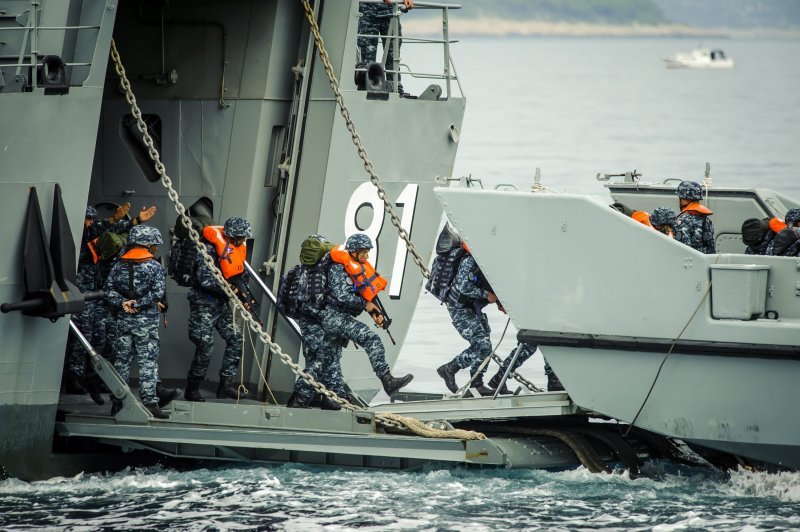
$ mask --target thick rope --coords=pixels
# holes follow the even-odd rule
[[[120,80],[120,86],[131,109],[131,113],[134,117],[156,171],[160,175],[162,184],[166,189],[182,224],[187,230],[205,264],[209,268],[218,284],[233,305],[239,312],[244,323],[283,363],[287,365],[296,376],[303,379],[316,391],[348,411],[362,410],[329,390],[307,373],[291,359],[261,326],[244,304],[236,295],[223,276],[216,263],[200,240],[200,236],[193,226],[186,207],[182,204],[150,135],[126,74],[113,37],[111,43],[111,53],[115,68]],[[381,424],[398,429],[407,429],[416,434],[419,429],[414,423],[397,422],[390,414],[376,413],[374,418]],[[470,437],[454,436],[461,439],[482,439],[486,437],[479,433],[471,433]],[[446,438],[454,437],[450,431],[441,431],[447,434]],[[417,435],[431,437],[424,434]]]

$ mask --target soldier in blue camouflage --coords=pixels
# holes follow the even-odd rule
[[[532,345],[521,341],[515,350],[519,352],[512,367],[511,362],[514,357],[514,350],[506,357],[495,375],[490,380],[488,384],[490,388],[495,389],[499,386],[507,369],[511,366],[511,370],[508,375],[514,372],[537,351],[537,346]],[[555,373],[545,358],[544,365],[544,372],[548,380],[547,391],[561,391],[564,389]],[[511,394],[510,390],[506,387],[506,383],[503,383],[503,387],[500,391],[500,394]]]
[[[674,234],[675,226],[677,222],[677,218],[676,214],[672,209],[664,207],[656,207],[650,217],[650,222],[653,228],[666,235],[674,238]]]
[[[130,202],[119,206],[107,220],[98,220],[97,210],[91,205],[87,206],[85,215],[84,226],[79,254],[76,285],[83,293],[102,289],[109,270],[102,270],[100,258],[95,248],[99,238],[106,232],[119,233],[127,233],[135,224],[148,220],[155,213],[155,207],[143,209],[134,221],[126,218],[130,208]],[[68,344],[68,354],[66,364],[67,392],[84,393],[88,390],[96,404],[103,404],[103,400],[98,391],[98,381],[87,374],[88,354],[81,344],[70,337]],[[88,301],[83,311],[71,318],[81,332],[98,352],[103,353],[105,341],[105,332],[108,312],[104,301]]]
[[[462,369],[469,368],[473,386],[482,395],[490,395],[495,392],[484,385],[482,375],[477,375],[480,365],[492,352],[488,319],[482,310],[486,305],[498,302],[494,293],[479,286],[480,270],[471,254],[467,253],[459,264],[457,272],[447,296],[447,307],[454,326],[461,336],[469,342],[469,346],[452,360],[446,364],[437,368],[437,373],[444,380],[447,387],[453,394],[459,390],[455,380],[456,373]]]
[[[390,397],[413,379],[413,375],[396,378],[392,376],[385,357],[385,349],[379,336],[366,324],[354,319],[365,310],[371,314],[376,324],[380,326],[383,324],[383,315],[375,314],[376,306],[371,302],[366,301],[353,289],[353,285],[344,265],[334,262],[328,270],[327,278],[328,292],[326,296],[326,306],[322,312],[322,326],[331,341],[351,341],[360,346],[366,351],[375,374],[381,380],[384,390]],[[367,262],[369,250],[373,248],[371,239],[366,234],[357,233],[350,236],[346,241],[345,248],[352,260],[362,263]]]
[[[797,228],[800,227],[800,208],[792,208],[785,214],[784,221],[787,226],[775,235],[774,239],[770,241],[766,248],[766,255],[775,256],[798,256],[798,252],[800,248],[800,244],[797,243],[799,234]]]
[[[110,305],[117,313],[114,367],[122,379],[127,382],[130,371],[130,365],[135,353],[140,375],[139,395],[144,405],[153,416],[161,420],[169,417],[161,411],[157,395],[159,344],[158,332],[159,318],[159,305],[165,294],[165,272],[163,267],[154,257],[157,246],[163,243],[160,232],[156,228],[144,225],[138,225],[129,232],[128,249],[112,269],[105,284],[106,296]],[[115,415],[121,408],[121,403],[114,398],[111,415]]]
[[[681,212],[677,217],[675,228],[675,239],[684,244],[703,253],[710,254],[716,253],[713,222],[708,218],[714,213],[699,203],[702,198],[702,186],[692,181],[683,181],[678,186],[676,190],[679,200]]]
[[[376,61],[379,35],[388,35],[393,9],[390,0],[384,0],[385,3],[359,3],[360,16],[358,26],[358,34],[357,43],[360,54],[360,59],[358,67],[365,67],[368,63]],[[388,47],[388,52],[386,64],[386,69],[391,70],[394,63],[394,47],[391,41],[385,37],[381,37],[384,48]],[[398,73],[396,78],[398,93],[405,93]],[[402,0],[406,9],[413,9],[413,0]],[[402,37],[402,30],[398,19],[398,34]],[[402,42],[401,38],[398,43],[398,53]],[[388,78],[393,79],[395,74],[389,74]]]
[[[309,236],[301,245],[299,278],[296,282],[306,285],[297,289],[307,297],[307,301],[303,301],[296,320],[302,334],[305,363],[304,371],[327,388],[341,397],[346,397],[346,391],[341,366],[342,343],[332,341],[326,334],[322,324],[322,309],[324,305],[327,271],[331,264],[329,252],[334,246],[322,236],[314,234]],[[303,379],[298,379],[295,385],[295,391],[287,403],[288,408],[308,408],[317,392]],[[338,410],[342,408],[338,404],[323,396],[322,409]]]
[[[196,259],[194,281],[188,292],[187,298],[190,304],[189,329],[189,337],[196,349],[187,377],[187,386],[184,397],[189,401],[205,402],[199,390],[201,382],[205,379],[214,346],[213,330],[216,330],[226,343],[219,373],[219,385],[216,394],[217,398],[230,398],[237,399],[246,396],[246,392],[233,385],[233,379],[237,373],[241,360],[243,345],[243,334],[241,328],[235,325],[232,304],[199,252]],[[225,222],[222,232],[226,241],[239,245],[252,236],[252,230],[249,222],[242,217],[232,217]],[[210,242],[204,242],[208,254],[213,257],[217,257],[216,249]]]

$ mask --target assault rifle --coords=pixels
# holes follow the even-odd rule
[[[263,322],[260,319],[258,313],[259,304],[249,287],[247,280],[242,273],[229,278],[227,280],[233,291],[237,296],[245,305],[255,319],[263,326]]]
[[[387,333],[393,345],[397,344],[388,328],[391,326],[392,321],[386,312],[385,307],[381,303],[377,295],[373,298],[372,302],[375,306],[375,310],[371,314],[376,317],[379,316],[383,316],[383,321],[380,327],[384,329]]]

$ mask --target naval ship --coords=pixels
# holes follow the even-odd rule
[[[441,39],[403,37],[403,46],[428,46],[443,58],[441,72],[416,72],[395,53],[393,65],[384,59],[365,65],[357,59],[359,2],[339,0],[3,0],[0,4],[0,202],[5,253],[0,261],[0,475],[32,479],[119,467],[157,458],[196,461],[295,462],[348,467],[412,468],[430,462],[499,467],[567,467],[581,463],[593,471],[606,471],[612,459],[635,471],[644,456],[659,454],[688,460],[676,443],[642,430],[621,438],[616,424],[596,423],[563,392],[541,393],[532,387],[504,397],[415,397],[422,400],[366,407],[380,387],[361,349],[344,349],[343,370],[354,401],[338,412],[283,407],[301,371],[301,340],[293,323],[279,315],[273,302],[280,276],[295,264],[302,239],[315,232],[340,243],[353,232],[367,233],[376,245],[369,259],[390,278],[385,303],[396,345],[385,342],[390,365],[402,348],[443,214],[432,190],[450,180],[466,103],[451,61],[448,18],[457,5],[417,2],[415,8],[438,11],[443,22]],[[86,205],[95,205],[103,216],[127,201],[137,208],[155,204],[158,213],[149,223],[172,237],[161,250],[167,256],[176,223],[188,222],[188,214],[204,214],[219,223],[234,215],[251,221],[255,237],[248,241],[248,263],[261,306],[256,317],[243,312],[242,325],[246,330],[241,384],[251,392],[244,400],[172,401],[169,420],[154,420],[114,370],[68,319],[102,294],[81,294],[75,287],[76,260]],[[187,337],[187,290],[168,279],[169,327],[160,329],[159,377],[170,386],[183,383],[194,350]],[[109,404],[95,405],[86,397],[60,393],[65,350],[69,333],[90,352],[92,367],[124,408],[112,418]],[[400,93],[395,78],[399,74],[431,83],[415,97]],[[387,44],[398,47],[400,11],[395,4]],[[220,364],[222,342],[218,342],[209,377]],[[205,394],[210,398],[216,383],[207,382]]]
[[[712,209],[717,254],[705,255],[608,207],[612,200],[636,210],[650,211],[659,206],[679,211],[675,188],[681,179],[646,184],[634,171],[617,175],[623,179],[610,183],[610,175],[598,175],[612,198],[554,193],[535,181],[531,191],[490,191],[439,188],[436,192],[448,217],[468,243],[476,259],[517,328],[519,340],[539,346],[576,405],[660,434],[679,438],[716,463],[800,469],[800,420],[793,410],[800,402],[800,305],[800,261],[795,257],[746,255],[741,230],[744,219],[782,218],[789,209],[800,206],[799,201],[770,189],[712,186],[707,164],[705,205]]]

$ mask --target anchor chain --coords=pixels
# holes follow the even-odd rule
[[[120,85],[130,108],[154,166],[161,179],[161,183],[165,187],[182,224],[187,230],[189,235],[205,264],[209,268],[218,284],[232,303],[249,329],[297,376],[309,384],[314,390],[338,404],[344,409],[351,411],[363,410],[340,397],[320,383],[293,361],[260,325],[233,291],[204,245],[201,243],[199,234],[194,228],[187,213],[187,208],[182,204],[151,137],[133,92],[113,37],[111,43],[111,54],[117,75],[120,79]],[[401,430],[408,430],[421,436],[430,437],[467,439],[484,439],[485,435],[472,431],[445,431],[429,427],[427,431],[420,428],[421,421],[403,416],[385,413],[375,413],[375,420],[385,426]],[[430,431],[444,434],[435,436],[425,434]]]
[[[509,377],[512,378],[527,388],[530,392],[542,392],[543,390],[538,387],[515,371],[509,372]],[[492,356],[492,360],[498,364],[502,366],[503,360],[500,356],[493,353]]]
[[[372,184],[376,187],[378,196],[383,201],[385,210],[389,213],[392,223],[396,228],[400,237],[405,243],[408,251],[424,277],[429,278],[429,270],[413,244],[407,231],[402,227],[400,219],[395,212],[384,189],[364,146],[362,140],[355,127],[348,108],[345,103],[327,51],[311,6],[309,0],[302,0],[305,13],[315,40],[319,55],[327,75],[341,114],[344,119],[354,145]]]

